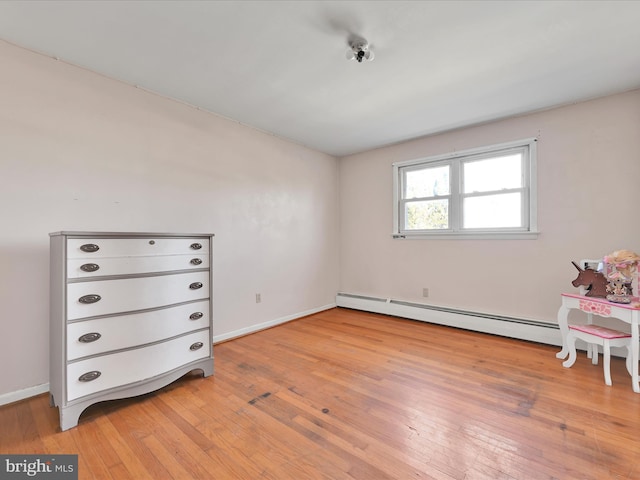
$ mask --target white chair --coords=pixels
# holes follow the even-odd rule
[[[626,364],[627,371],[631,374],[631,335],[628,333],[593,324],[586,325],[569,325],[569,331],[567,337],[567,345],[569,349],[569,356],[565,362],[563,362],[563,367],[568,368],[572,366],[575,362],[577,357],[575,345],[576,339],[580,339],[587,342],[587,351],[591,353],[592,364],[597,365],[598,361],[598,345],[603,346],[604,371],[605,385],[612,386],[610,371],[610,347],[627,347]]]

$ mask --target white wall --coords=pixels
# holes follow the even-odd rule
[[[640,90],[497,122],[423,138],[340,159],[341,226],[341,292],[397,299],[550,322],[555,322],[560,292],[576,290],[570,285],[577,273],[569,261],[601,256],[622,247],[640,252],[640,223],[636,220],[640,200]],[[540,235],[536,240],[392,240],[392,163],[509,141],[538,136],[538,220]],[[429,298],[422,298],[423,287],[429,288]]]
[[[0,42],[0,186],[0,397],[48,382],[48,286],[49,232],[64,230],[215,233],[214,337],[221,338],[332,305],[338,286],[338,168],[336,159],[184,105],[55,60]],[[262,303],[255,304],[255,293],[262,293]]]

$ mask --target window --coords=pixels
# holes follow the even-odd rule
[[[394,236],[401,238],[414,237],[455,237],[532,238],[537,234],[535,202],[536,139],[529,139],[520,141],[394,164]]]

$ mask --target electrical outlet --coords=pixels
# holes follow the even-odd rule
[[[429,289],[427,288],[423,288],[422,296],[426,298],[429,297]]]
[[[256,293],[256,303],[261,303],[261,295],[260,293]]]

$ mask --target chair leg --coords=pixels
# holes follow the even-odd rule
[[[598,365],[598,359],[599,355],[598,348],[597,344],[589,344],[589,345],[591,349],[592,355],[591,357],[593,366],[594,365]]]
[[[605,339],[603,343],[603,351],[604,369],[605,385],[611,386],[612,384],[610,372],[610,348],[609,341]]]

